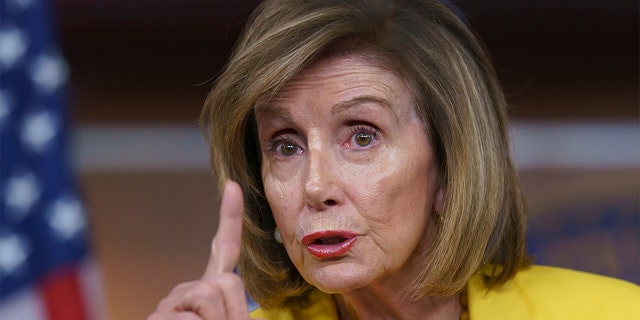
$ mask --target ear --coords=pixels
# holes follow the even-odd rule
[[[436,212],[440,214],[442,214],[444,209],[445,191],[445,187],[441,185],[438,190],[435,197],[435,201],[433,205]]]

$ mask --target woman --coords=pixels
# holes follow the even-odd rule
[[[226,68],[205,103],[201,120],[210,139],[214,171],[224,192],[219,230],[213,241],[211,259],[202,280],[180,285],[162,302],[150,319],[249,319],[244,290],[262,306],[250,316],[272,319],[548,319],[628,318],[639,313],[634,303],[640,300],[639,287],[621,281],[554,268],[529,266],[525,257],[524,234],[527,207],[509,155],[505,101],[491,65],[479,42],[456,15],[439,1],[287,0],[265,2],[257,9]],[[242,280],[233,272],[237,262]]]

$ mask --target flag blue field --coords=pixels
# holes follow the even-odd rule
[[[96,269],[90,254],[87,216],[70,164],[68,143],[69,115],[66,87],[69,71],[55,40],[48,2],[42,0],[0,0],[0,240],[0,319],[67,320],[96,318],[95,309],[96,297],[100,295]]]

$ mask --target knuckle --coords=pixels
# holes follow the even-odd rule
[[[174,295],[179,294],[187,290],[192,286],[193,286],[195,282],[193,281],[189,282],[187,282],[179,284],[173,288],[171,292],[170,291],[170,295]]]
[[[243,285],[242,280],[239,275],[238,275],[234,273],[224,273],[216,276],[217,281],[224,287],[241,286]]]
[[[159,303],[155,312],[148,317],[147,320],[163,320],[170,315],[171,319],[179,319],[183,316],[189,317],[199,313],[204,306],[209,306],[216,305],[225,299],[226,294],[236,292],[244,286],[241,277],[234,273],[220,273],[206,279],[180,284],[173,288],[172,292]],[[181,311],[192,311],[185,314],[181,312],[175,313]]]
[[[219,290],[216,285],[217,284],[212,282],[206,281],[199,281],[194,284],[186,291],[184,295],[186,299],[195,301],[203,299],[208,299],[215,296],[219,295]]]
[[[186,294],[199,282],[193,281],[179,284],[172,289],[170,293],[159,302],[154,313],[147,320],[161,320],[165,318],[164,313],[174,311],[179,308],[181,303],[187,296]]]
[[[175,301],[174,296],[170,295],[171,296],[166,297],[160,301],[156,310],[156,312],[164,310],[170,310],[174,308],[175,306]]]

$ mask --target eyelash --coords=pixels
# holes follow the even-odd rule
[[[373,138],[377,140],[378,138],[379,130],[376,128],[369,125],[356,125],[350,128],[352,133],[351,137],[359,133],[365,133],[370,134]]]

